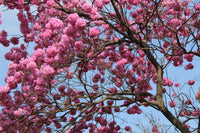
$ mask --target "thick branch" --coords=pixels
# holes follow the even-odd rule
[[[189,129],[185,126],[185,123],[182,123],[178,120],[180,119],[178,119],[165,107],[164,106],[161,110],[162,114],[177,128],[183,133],[190,133]]]

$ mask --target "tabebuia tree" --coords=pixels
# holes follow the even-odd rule
[[[9,52],[5,54],[5,59],[10,61],[6,78],[5,79],[5,86],[0,86],[0,103],[1,107],[0,120],[0,132],[18,133],[57,132],[78,133],[82,132],[101,133],[134,132],[133,123],[120,124],[120,117],[134,115],[142,115],[144,110],[151,108],[156,112],[160,112],[170,123],[176,130],[185,133],[196,131],[200,132],[200,114],[198,101],[200,94],[200,89],[196,94],[196,99],[194,94],[187,93],[186,88],[195,84],[195,80],[184,81],[186,85],[181,85],[179,79],[174,79],[167,77],[173,68],[184,67],[185,72],[194,68],[195,59],[199,60],[200,54],[200,2],[189,0],[74,0],[1,0],[0,4],[6,6],[9,11],[15,9],[18,11],[17,16],[20,23],[21,38],[15,36],[9,37],[5,29],[0,32],[0,42],[4,47],[12,46]],[[152,132],[158,133],[162,130],[156,124],[152,126]],[[33,45],[34,49],[29,51],[27,49],[28,45]],[[194,121],[197,120],[197,124],[189,125],[190,121]]]

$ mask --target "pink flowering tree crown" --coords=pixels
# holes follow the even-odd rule
[[[6,78],[5,79],[5,86],[0,86],[0,104],[1,108],[0,119],[0,132],[24,133],[25,132],[57,132],[78,133],[82,132],[99,133],[135,132],[132,123],[120,124],[119,114],[123,112],[126,116],[133,116],[145,114],[145,108],[152,108],[161,113],[175,128],[181,132],[188,133],[195,130],[200,130],[198,124],[191,127],[187,123],[193,120],[199,120],[200,114],[198,106],[195,103],[195,98],[199,99],[200,91],[191,96],[177,89],[191,88],[196,85],[195,80],[191,78],[186,81],[175,81],[175,78],[167,76],[172,69],[179,68],[184,68],[184,71],[191,71],[195,68],[194,61],[200,57],[200,25],[200,4],[187,0],[89,0],[41,0],[20,1],[7,0],[0,2],[0,4],[6,6],[9,10],[18,9],[17,17],[20,24],[21,37],[9,37],[9,33],[4,30],[0,31],[0,44],[6,47],[11,46],[10,51],[5,54],[5,59],[10,61]],[[34,45],[33,52],[26,51],[28,44]],[[158,126],[154,125],[152,129],[153,132],[160,132]]]

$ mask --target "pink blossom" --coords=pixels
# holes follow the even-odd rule
[[[188,62],[191,62],[193,59],[194,54],[185,54],[184,57]]]
[[[76,109],[72,109],[70,112],[71,115],[75,115],[77,110]]]
[[[177,3],[178,4],[174,4],[174,10],[176,11],[180,11],[180,7],[181,8],[179,4]]]
[[[192,85],[196,82],[193,80],[189,80],[188,83],[188,85]]]
[[[38,23],[34,23],[33,27],[34,31],[35,29],[36,31],[41,29],[41,25]]]
[[[185,122],[185,127],[189,129],[190,127],[190,125],[186,123]]]
[[[57,48],[54,46],[50,46],[45,50],[47,51],[47,55],[50,57],[54,57],[57,53]]]
[[[195,5],[195,9],[196,11],[200,11],[200,3]]]
[[[36,61],[40,61],[39,60],[41,61],[44,60],[45,52],[43,49],[37,49],[37,51],[36,49],[32,55],[32,56]]]
[[[100,16],[99,12],[98,12],[97,8],[93,8],[90,14],[90,16],[92,19],[93,20],[97,20]]]
[[[102,3],[105,5],[110,3],[110,0],[102,0]]]
[[[184,112],[185,111],[181,111],[179,115],[182,117],[185,115]]]
[[[68,25],[68,26],[63,29],[63,33],[65,33],[69,36],[71,37],[74,36],[75,32],[76,33],[75,27],[73,25],[69,24]]]
[[[40,68],[40,72],[43,76],[48,77],[54,74],[55,72],[54,68],[48,65],[44,65]]]
[[[120,110],[120,107],[115,107],[114,111],[117,112],[121,111]]]
[[[165,77],[163,77],[163,86],[167,86],[168,84],[169,83],[167,78]]]
[[[163,45],[164,49],[165,48],[169,47],[170,44],[166,42],[164,42]]]
[[[108,106],[111,106],[113,104],[113,100],[108,100],[107,102]]]
[[[17,79],[13,76],[8,76],[6,79],[7,84],[10,88],[11,89],[15,89],[17,86]]]
[[[126,64],[128,62],[127,59],[124,58],[122,59],[116,62],[118,63],[115,65],[119,66],[122,66]]]
[[[72,79],[73,77],[73,73],[71,72],[66,72],[65,77],[68,79]]]
[[[59,86],[58,91],[61,93],[63,93],[65,89],[65,87],[66,86],[63,85]]]
[[[176,106],[176,102],[173,100],[172,99],[169,103],[170,108],[171,107],[175,107]]]
[[[47,133],[51,133],[52,129],[53,128],[47,127],[46,126],[45,130]]]
[[[127,131],[131,131],[132,130],[130,126],[126,126],[125,129]]]
[[[188,8],[184,10],[184,14],[185,16],[189,16],[191,14],[191,10],[192,9]]]
[[[180,83],[174,83],[176,84],[173,86],[178,87],[180,86]]]
[[[189,99],[188,99],[184,101],[186,102],[184,103],[187,105],[189,105],[193,102]]]
[[[105,78],[101,78],[100,81],[100,83],[104,83],[105,82]]]
[[[103,2],[99,0],[96,0],[95,2],[95,6],[99,9],[101,10],[103,6]]]
[[[194,67],[192,63],[190,63],[184,67],[186,71],[187,70],[195,68]]]
[[[108,89],[109,93],[118,93],[118,91],[116,87],[112,87],[114,88],[110,88]]]
[[[2,22],[2,20],[0,19],[0,25]],[[0,18],[1,18],[1,11],[0,13]],[[0,129],[0,131],[1,131],[1,130]]]
[[[178,95],[174,92],[173,91],[172,97],[176,96]]]
[[[100,31],[98,28],[94,27],[93,27],[89,29],[89,35],[90,37],[94,37],[99,35]]]
[[[165,93],[166,92],[166,88],[163,88],[163,91],[161,92]]]
[[[14,115],[19,116],[17,117],[21,116],[24,111],[22,110],[24,109],[18,108],[19,109],[14,111]]]
[[[56,128],[58,129],[61,128],[61,123],[57,122],[55,123],[54,123]]]
[[[45,85],[46,82],[44,78],[40,77],[38,77],[35,81],[34,79],[34,83],[37,85],[42,86],[40,85]]]
[[[170,78],[168,81],[168,85],[169,87],[173,85],[173,82]]]
[[[26,65],[26,69],[31,70],[35,70],[33,69],[37,68],[37,64],[35,62],[31,61],[32,62],[28,62]]]
[[[47,0],[47,6],[49,7],[53,7],[57,5],[55,1],[53,0]]]
[[[70,2],[74,5],[77,5],[80,1],[81,0],[74,0]]]
[[[10,92],[10,90],[9,86],[1,86],[0,89],[0,94],[4,94],[3,93],[5,94]]]
[[[74,14],[70,14],[68,17],[69,22],[73,25],[75,25],[75,24],[79,18],[79,15],[76,13],[72,13]]]
[[[62,28],[64,24],[63,23],[60,19],[54,18],[50,18],[48,24],[47,22],[46,28],[53,28],[58,29]]]
[[[19,42],[18,38],[16,37],[12,37],[10,40],[12,44],[17,45]]]
[[[134,18],[138,17],[138,13],[136,12],[134,12],[130,15]]]
[[[140,2],[140,0],[128,0],[129,4],[134,5],[138,5]]]
[[[74,45],[74,49],[77,51],[81,50],[83,47],[83,42],[81,41],[76,41]]]
[[[160,133],[160,131],[159,131],[157,126],[155,124],[152,128],[152,132],[155,133]]]
[[[95,74],[93,78],[92,77],[92,81],[95,83],[98,82],[101,77],[102,76],[98,73],[96,74]]]
[[[90,3],[85,3],[83,6],[84,11],[88,13],[90,13],[92,10],[92,4]]]
[[[123,83],[122,79],[118,78],[117,79],[115,83],[115,84],[117,87],[121,87],[123,84]]]
[[[81,31],[85,29],[86,27],[86,23],[84,19],[80,18],[79,17],[75,24],[76,29]]]
[[[8,35],[6,31],[4,30],[3,29],[0,33],[0,42],[3,46],[8,47],[9,45],[9,40],[7,40],[7,35]]]
[[[192,116],[194,116],[195,117],[200,115],[200,113],[199,109],[197,109],[192,112]]]
[[[39,36],[46,40],[46,39],[50,39],[52,35],[52,31],[50,29],[46,29],[45,31],[40,33]]]

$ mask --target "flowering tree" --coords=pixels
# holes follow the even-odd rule
[[[10,62],[6,79],[5,78],[6,85],[0,87],[0,105],[2,106],[0,116],[0,132],[39,132],[44,131],[49,132],[53,131],[75,133],[87,131],[92,133],[119,132],[123,130],[132,131],[131,125],[121,126],[115,120],[115,116],[121,112],[125,112],[130,115],[137,114],[141,114],[144,107],[153,108],[159,112],[170,121],[173,126],[180,131],[186,133],[200,129],[198,124],[192,130],[186,122],[199,119],[200,113],[198,108],[195,104],[194,95],[189,95],[181,91],[171,94],[170,91],[175,87],[180,87],[180,83],[176,83],[167,77],[166,71],[168,66],[177,67],[184,65],[184,62],[190,62],[184,66],[186,71],[194,68],[192,62],[194,57],[200,57],[200,48],[199,44],[200,38],[200,3],[188,0],[90,0],[92,1],[75,0],[1,0],[0,4],[6,6],[9,10],[16,9],[19,11],[17,15],[20,22],[20,29],[22,37],[7,37],[8,33],[3,29],[0,34],[0,42],[3,46],[16,45],[4,56]],[[34,41],[34,53],[27,52],[27,44]],[[152,132],[159,132],[159,126],[153,125]],[[187,84],[191,86],[196,82],[193,80],[189,80]],[[177,100],[182,102],[181,107],[177,105]],[[200,94],[199,90],[196,95],[197,100]],[[20,41],[23,38],[24,43],[20,45]],[[113,118],[108,120],[109,115]]]

